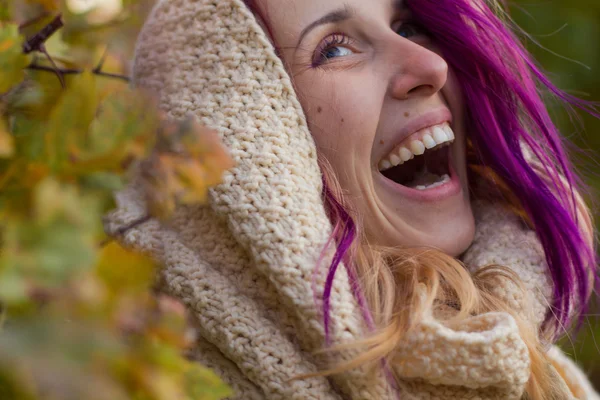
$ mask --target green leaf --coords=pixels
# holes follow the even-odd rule
[[[0,71],[3,71],[0,75],[0,94],[5,93],[16,85],[22,82],[25,76],[24,68],[30,63],[30,56],[23,54],[22,45],[24,39],[19,33],[17,24],[12,24],[0,25]]]
[[[191,399],[198,400],[219,400],[231,395],[232,393],[231,389],[225,385],[215,373],[208,369],[197,366],[190,367],[185,375],[185,383]]]
[[[99,230],[100,212],[97,199],[80,194],[76,187],[69,185],[61,184],[49,178],[37,185],[33,194],[33,207],[30,220],[27,215],[13,215],[5,219],[3,229],[3,249],[0,255],[0,282],[11,279],[14,283],[14,290],[5,293],[11,293],[11,298],[3,298],[7,301],[18,298],[20,292],[14,292],[19,286],[17,277],[20,276],[22,284],[35,287],[59,287],[69,280],[79,272],[93,267],[97,254],[95,238]],[[0,292],[0,296],[4,296],[5,292]]]
[[[140,92],[127,89],[110,93],[101,103],[98,114],[85,134],[80,135],[80,140],[74,141],[70,149],[73,172],[77,174],[87,174],[97,171],[122,171],[125,167],[124,163],[129,159],[138,159],[147,155],[153,146],[156,129],[159,125],[158,113],[147,111],[154,108],[152,103],[147,96]]]
[[[46,160],[53,171],[59,172],[67,168],[70,162],[71,150],[76,147],[79,142],[87,140],[87,132],[95,116],[98,105],[97,89],[95,76],[90,72],[85,72],[74,77],[66,91],[50,115],[43,141],[46,156]]]
[[[87,190],[92,190],[97,189],[109,193],[113,193],[120,190],[124,187],[124,182],[122,177],[116,174],[107,172],[92,172],[83,176],[80,181],[82,186]]]

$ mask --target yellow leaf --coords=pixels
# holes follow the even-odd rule
[[[11,49],[17,42],[16,40],[12,38],[7,38],[9,39],[5,39],[1,42],[0,43],[0,52],[5,52]]]
[[[186,387],[191,398],[199,400],[215,400],[222,399],[232,394],[231,389],[223,383],[219,377],[212,371],[207,368],[190,363],[184,377]]]
[[[70,151],[75,143],[85,140],[91,124],[94,119],[98,105],[96,81],[95,77],[91,72],[87,71],[72,79],[69,86],[53,110],[48,121],[44,138],[44,149],[49,166],[55,171],[62,171],[70,166]]]
[[[39,182],[46,178],[49,174],[48,168],[45,164],[37,163],[28,163],[25,167],[25,169],[20,177],[21,182],[24,187],[33,187]]]
[[[211,177],[208,171],[199,162],[192,160],[185,160],[175,165],[175,170],[182,189],[182,193],[180,198],[182,203],[190,204],[195,203],[200,203],[205,201],[209,185],[218,183],[219,176],[215,177]]]
[[[153,216],[163,219],[168,218],[178,204],[195,204],[205,202],[209,188],[220,183],[224,171],[233,166],[233,162],[220,142],[216,132],[203,127],[189,119],[179,123],[167,122],[160,129],[154,153],[141,164],[141,173],[148,209]]]
[[[112,293],[133,292],[140,292],[148,290],[154,278],[155,264],[150,258],[139,253],[125,249],[113,241],[104,247],[101,252],[99,261],[96,267],[96,273]]]
[[[20,35],[16,24],[7,24],[0,27],[0,72],[0,94],[5,93],[13,87],[22,82],[25,76],[24,68],[29,64],[30,56],[23,54],[22,45],[25,39]]]
[[[152,100],[139,91],[128,89],[110,93],[101,104],[96,117],[85,134],[80,135],[80,140],[74,140],[69,143],[68,151],[70,156],[71,166],[74,174],[84,174],[96,171],[112,171],[121,172],[126,166],[128,160],[144,158],[151,151],[159,122],[157,115],[148,111],[153,105]]]
[[[5,126],[4,122],[0,120],[0,158],[7,158],[12,156],[14,152],[14,140],[12,135]]]

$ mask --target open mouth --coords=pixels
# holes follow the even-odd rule
[[[443,185],[451,181],[450,160],[450,146],[455,140],[454,134],[448,123],[425,129],[411,136],[409,140],[397,147],[384,159],[379,164],[379,170],[386,178],[406,187],[418,190],[429,190]]]

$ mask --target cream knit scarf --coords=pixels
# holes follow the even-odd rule
[[[387,400],[396,398],[383,373],[372,378],[359,369],[327,379],[322,377],[290,381],[293,376],[314,372],[332,361],[331,355],[313,355],[325,345],[321,309],[315,303],[311,282],[316,264],[332,230],[321,199],[322,183],[314,144],[288,75],[263,32],[241,0],[162,0],[155,8],[138,41],[134,72],[135,84],[155,91],[160,96],[160,105],[171,117],[182,118],[192,114],[202,123],[218,130],[237,165],[225,175],[225,182],[211,191],[208,207],[181,207],[167,224],[152,220],[119,236],[119,229],[145,215],[145,206],[135,182],[117,196],[118,209],[107,217],[106,230],[125,244],[149,253],[165,266],[160,275],[161,290],[184,301],[194,318],[199,337],[191,357],[215,369],[236,391],[235,399]],[[399,350],[405,361],[395,371],[402,379],[399,390],[403,399],[520,399],[529,376],[530,360],[513,318],[501,312],[472,317],[458,330],[449,329],[432,318],[424,321]],[[493,262],[511,267],[520,275],[535,303],[532,318],[542,321],[551,291],[542,250],[533,233],[522,226],[517,218],[504,211],[482,204],[477,207],[478,228],[476,240],[463,260],[473,269]],[[362,337],[366,331],[344,268],[338,269],[331,300],[331,337],[334,344],[346,343]],[[576,382],[583,396],[592,391],[582,374],[555,349],[550,350],[565,367],[567,381]],[[523,299],[513,287],[499,286],[497,291],[519,309]],[[318,278],[316,298],[322,298],[326,267]]]

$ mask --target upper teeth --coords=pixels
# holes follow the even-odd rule
[[[454,133],[448,123],[445,123],[431,127],[426,128],[414,134],[407,140],[397,147],[379,163],[379,170],[383,171],[404,163],[412,159],[416,156],[423,155],[426,151],[437,147],[446,143],[453,143],[455,139]]]

